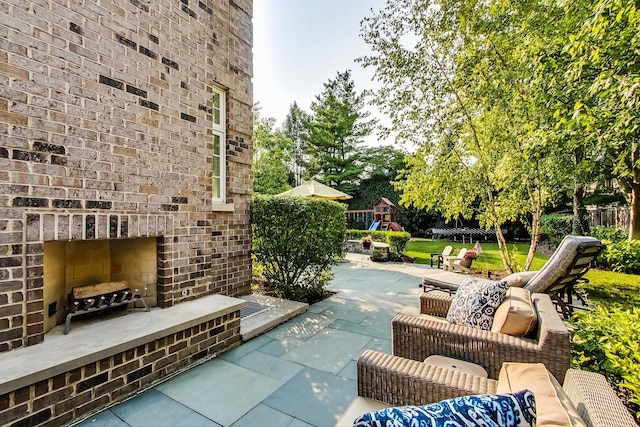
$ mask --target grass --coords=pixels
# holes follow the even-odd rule
[[[640,276],[595,269],[591,269],[585,276],[590,282],[581,285],[592,303],[608,308],[617,307],[629,308],[640,307]],[[413,240],[407,243],[406,254],[415,258],[417,263],[430,264],[430,253],[440,253],[447,244],[454,247],[453,253],[455,256],[461,247],[473,248],[473,244],[469,243],[443,241]],[[496,273],[504,272],[504,268],[496,242],[481,242],[482,253],[473,263],[471,268],[475,271],[485,273],[489,271]],[[508,248],[518,261],[516,265],[523,266],[529,249],[529,243],[510,243]],[[540,253],[536,253],[530,270],[540,270],[549,257]]]

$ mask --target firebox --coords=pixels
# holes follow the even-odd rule
[[[156,290],[157,276],[157,239],[153,237],[141,237],[141,238],[68,241],[52,241],[44,242],[44,328],[45,332],[64,322],[69,295],[73,287],[118,281],[126,281],[131,289],[138,289],[144,296],[148,306],[157,306]]]

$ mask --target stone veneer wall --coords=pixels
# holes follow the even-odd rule
[[[252,134],[252,0],[99,0],[83,2],[56,0],[0,1],[0,228],[0,353],[44,340],[43,245],[45,241],[144,237],[158,237],[158,305],[166,307],[208,294],[239,295],[249,293],[251,272],[249,207],[251,186]],[[217,206],[211,202],[212,84],[227,89],[226,204]]]
[[[13,427],[26,426],[60,426],[95,410],[133,394],[160,379],[179,369],[240,341],[240,325],[239,310],[204,323],[116,354],[98,361],[5,394],[0,395],[0,425]]]

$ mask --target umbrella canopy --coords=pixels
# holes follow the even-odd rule
[[[307,197],[322,198],[332,200],[346,200],[353,197],[342,192],[312,180],[304,183],[290,190],[281,193],[280,195],[297,196]]]

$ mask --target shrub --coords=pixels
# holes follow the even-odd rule
[[[640,274],[640,240],[633,240],[629,241],[625,240],[614,243],[607,244],[602,256],[599,260],[604,260],[604,264],[613,271],[629,274]]]
[[[391,253],[400,256],[404,254],[406,249],[406,246],[412,236],[406,232],[387,232],[387,242],[390,246]]]
[[[349,240],[362,240],[363,237],[370,236],[374,242],[375,241],[389,244],[390,250],[390,255],[393,260],[398,259],[403,255],[406,249],[406,246],[412,236],[407,232],[386,231],[368,230],[352,230],[347,230],[346,239]]]
[[[549,238],[551,246],[557,246],[565,236],[572,233],[573,215],[569,214],[562,214],[555,213],[551,214],[546,214],[541,216],[541,232]]]
[[[636,274],[640,273],[640,241],[636,240],[628,241],[628,234],[625,232],[614,227],[595,226],[591,228],[591,236],[599,239],[605,246],[597,259],[597,264],[602,267],[616,272],[620,272],[630,274]]]
[[[590,235],[602,241],[617,242],[627,240],[629,234],[617,228],[612,226],[594,226],[590,228]]]
[[[264,268],[263,273],[269,287],[276,295],[284,298],[307,302],[322,295],[325,287],[331,278],[330,268],[342,255],[345,232],[345,206],[339,203],[321,199],[269,196],[253,196],[251,213],[253,240],[253,253],[257,261]]]
[[[385,243],[387,239],[386,238],[386,233],[388,233],[384,231],[370,230],[360,230],[348,229],[346,233],[345,239],[350,240],[360,240],[364,237],[369,236],[371,237],[373,241],[381,242]]]
[[[640,333],[637,328],[640,323],[640,309],[624,310],[617,308],[608,309],[598,306],[594,312],[576,312],[571,321],[575,328],[571,331],[573,365],[579,368],[601,373],[612,383],[627,391],[627,399],[635,407],[636,417],[640,417],[640,351]]]

